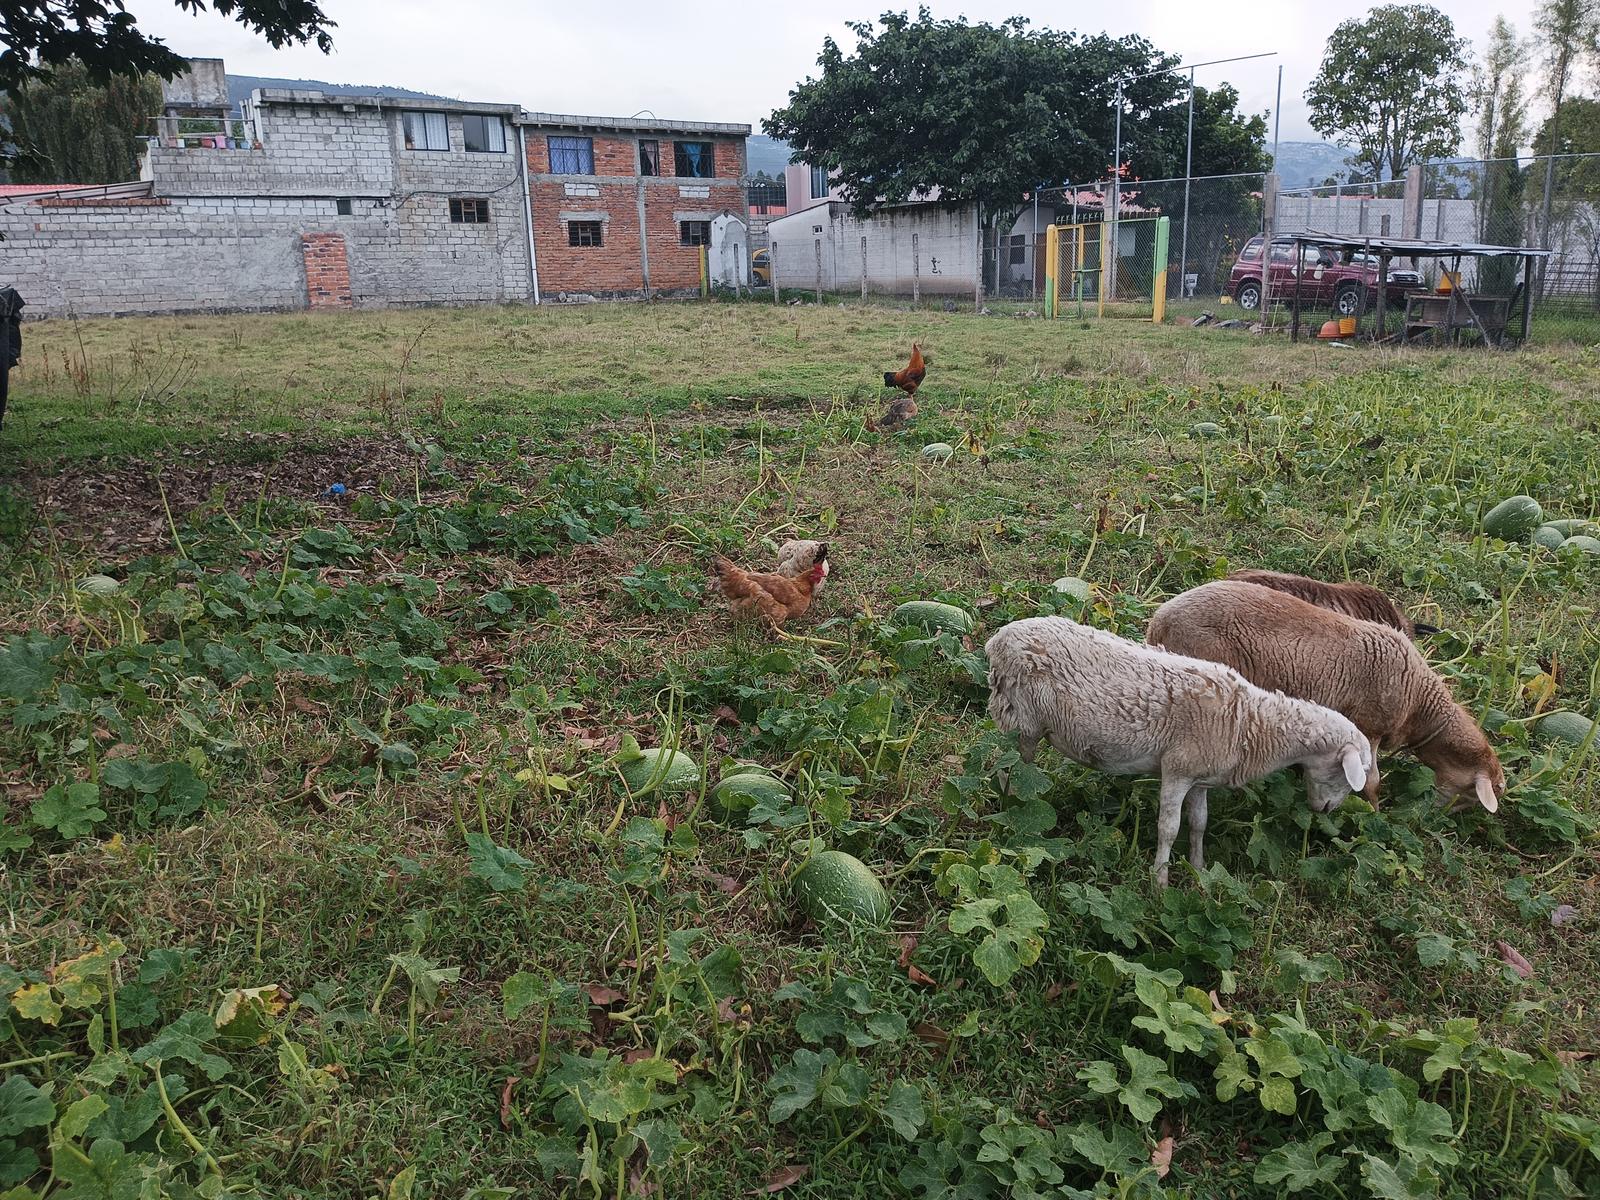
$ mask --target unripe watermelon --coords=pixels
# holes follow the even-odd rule
[[[1581,518],[1563,518],[1549,521],[1545,523],[1565,536],[1570,536],[1578,534],[1592,534],[1594,530],[1600,529],[1596,522]]]
[[[1600,555],[1600,540],[1590,536],[1580,534],[1568,538],[1562,547],[1563,551],[1573,551],[1591,555]]]
[[[1542,509],[1536,500],[1527,496],[1513,496],[1498,503],[1483,517],[1482,526],[1483,532],[1506,541],[1519,541],[1528,537],[1542,522]]]
[[[1580,745],[1588,738],[1593,727],[1593,722],[1579,713],[1568,711],[1563,711],[1550,714],[1539,721],[1536,727],[1536,731],[1540,738],[1546,740],[1558,740],[1574,745]]]
[[[1553,550],[1559,549],[1567,540],[1565,535],[1552,524],[1545,524],[1538,527],[1532,535],[1532,541],[1537,545]]]
[[[1193,424],[1189,430],[1191,437],[1207,439],[1215,438],[1221,435],[1221,427],[1215,422],[1204,421]]]
[[[887,894],[876,876],[857,858],[841,851],[825,850],[814,855],[796,874],[793,881],[795,895],[802,908],[817,921],[830,917],[863,921],[879,926],[887,919],[890,908]]]
[[[954,456],[954,448],[947,443],[936,442],[924,446],[921,451],[921,456],[925,459],[941,463],[947,462]]]
[[[1052,585],[1055,591],[1080,601],[1088,601],[1092,594],[1092,586],[1086,581],[1078,577],[1062,577],[1054,581]]]
[[[762,769],[741,767],[717,784],[710,797],[712,810],[720,819],[747,812],[760,801],[787,801],[790,797],[784,783]]]
[[[948,632],[959,635],[969,634],[975,627],[976,621],[968,612],[954,606],[932,601],[909,601],[900,605],[894,610],[893,621],[901,626],[916,625],[931,633]]]
[[[690,791],[699,787],[701,775],[698,764],[688,755],[678,751],[658,747],[642,750],[641,756],[618,766],[631,794],[642,795],[653,791],[670,792]]]

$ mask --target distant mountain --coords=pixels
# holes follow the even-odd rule
[[[754,134],[747,139],[748,170],[752,175],[763,173],[774,179],[781,179],[789,162],[791,149],[787,143],[764,135]]]
[[[318,91],[332,95],[420,100],[453,99],[434,94],[386,85],[365,85],[335,84],[317,80],[237,75],[229,73],[227,77],[230,109],[236,109],[256,89],[270,89]]]
[[[1346,159],[1350,153],[1343,148],[1326,142],[1292,141],[1279,143],[1278,170],[1281,186],[1285,188],[1294,188],[1322,185],[1329,177],[1344,178],[1347,172]]]

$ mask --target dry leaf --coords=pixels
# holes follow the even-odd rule
[[[594,984],[587,987],[586,991],[592,1004],[601,1007],[606,1007],[619,1002],[625,998],[624,993],[605,985]]]
[[[929,1022],[922,1022],[915,1026],[913,1031],[916,1037],[931,1046],[941,1049],[945,1048],[950,1043],[950,1034],[939,1027]]]
[[[1550,914],[1550,922],[1553,927],[1559,928],[1576,922],[1578,918],[1578,912],[1574,906],[1567,904],[1563,904],[1556,907]]]
[[[1521,954],[1507,943],[1502,940],[1497,942],[1502,960],[1507,965],[1519,976],[1524,979],[1532,979],[1535,973],[1532,964]]]
[[[714,712],[714,720],[719,724],[735,727],[739,727],[742,723],[736,712],[729,706],[724,704],[717,707]]]
[[[1171,1163],[1174,1147],[1174,1139],[1170,1134],[1161,1138],[1151,1153],[1151,1162],[1154,1168],[1158,1179],[1164,1178],[1170,1173]]]
[[[919,943],[917,936],[910,934],[904,934],[899,938],[901,949],[898,961],[898,966],[903,969],[910,966],[911,958]]]
[[[499,1116],[502,1128],[509,1131],[511,1127],[511,1118],[512,1114],[511,1101],[513,1090],[520,1077],[511,1076],[507,1078],[501,1091]]]
[[[808,1173],[808,1166],[798,1164],[782,1168],[770,1175],[763,1186],[745,1193],[751,1196],[776,1193],[799,1181]]]
[[[930,987],[938,987],[937,981],[914,965],[907,965],[907,974],[910,981],[921,986]]]
[[[1588,1050],[1577,1051],[1571,1050],[1559,1050],[1554,1053],[1560,1062],[1569,1066],[1595,1057],[1596,1052]]]

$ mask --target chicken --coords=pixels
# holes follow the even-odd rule
[[[776,629],[786,620],[802,615],[809,609],[818,586],[828,573],[827,544],[821,544],[809,570],[794,579],[781,574],[747,572],[720,555],[714,563],[718,587],[728,601],[733,614],[741,616],[759,616]]]
[[[801,539],[791,539],[780,546],[778,552],[777,573],[791,579],[796,578],[810,571],[826,552],[826,544],[817,541]],[[822,578],[814,585],[814,593],[819,593],[823,590],[828,572],[825,567]]]
[[[892,431],[900,427],[917,414],[918,408],[913,396],[908,395],[894,400],[884,415],[876,420],[869,416],[865,423],[866,429],[873,432],[884,431]]]
[[[925,378],[926,366],[919,343],[913,343],[911,356],[907,366],[897,372],[884,372],[884,387],[903,391],[912,398]]]

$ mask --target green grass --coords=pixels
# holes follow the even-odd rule
[[[866,308],[744,303],[31,324],[0,448],[1,971],[0,1196],[147,1194],[293,1197],[739,1195],[778,1181],[800,1196],[1274,1196],[1600,1196],[1595,858],[1600,802],[1592,749],[1539,740],[1537,714],[1598,707],[1600,561],[1482,539],[1477,520],[1501,497],[1526,491],[1555,516],[1594,517],[1600,504],[1594,349],[1562,342],[1508,354],[1336,350],[1216,332]],[[981,639],[1011,618],[1055,611],[1136,637],[1164,597],[1244,564],[1369,580],[1442,629],[1424,648],[1466,706],[1489,718],[1512,787],[1498,817],[1442,810],[1426,770],[1402,757],[1386,766],[1384,807],[1312,818],[1288,776],[1214,799],[1205,877],[1178,866],[1166,894],[1152,891],[1153,781],[1108,778],[1048,755],[1002,799],[992,775],[1012,751],[985,720]],[[700,586],[712,550],[762,567],[788,534],[828,539],[835,568],[815,610],[780,640],[732,623]],[[720,777],[741,761],[780,771],[790,794],[720,823],[699,789],[629,797],[618,777],[629,742],[677,746]],[[850,851],[885,880],[894,909],[888,929],[818,925],[800,913],[787,882],[819,844]],[[913,337],[932,362],[913,431],[886,439],[863,428]],[[973,639],[898,630],[885,617],[906,599],[944,599],[978,616]],[[1094,582],[1087,604],[1051,589],[1064,573]],[[919,457],[937,439],[959,448],[948,467]],[[1527,980],[1502,963],[1502,940],[1533,965]]]

